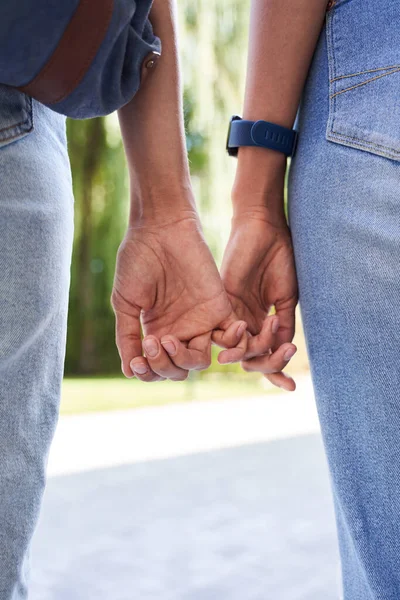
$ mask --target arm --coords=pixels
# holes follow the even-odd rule
[[[328,0],[252,0],[247,71],[243,118],[251,120],[263,119],[291,128],[294,122],[302,91],[315,47],[324,21]],[[286,167],[286,155],[264,148],[243,147],[239,149],[237,171],[233,193],[233,206],[235,211],[248,210],[252,207],[265,209],[281,218],[283,214],[282,195],[276,193],[283,184]]]
[[[147,219],[172,218],[184,212],[196,214],[195,202],[192,194],[184,131],[182,97],[177,41],[177,29],[174,3],[170,0],[154,0],[150,16],[154,32],[162,41],[162,54],[154,71],[149,74],[134,99],[118,111],[119,118],[127,159],[131,183],[131,202],[130,220],[133,224]]]
[[[209,366],[211,358],[211,331],[218,327],[227,332],[231,349],[223,352],[227,358],[243,357],[246,341],[244,330],[247,324],[237,322],[214,261],[203,237],[191,187],[184,131],[181,82],[179,69],[175,7],[175,0],[154,0],[150,16],[154,31],[162,43],[162,54],[155,69],[146,78],[137,95],[118,112],[130,176],[131,200],[128,230],[118,252],[112,302],[116,317],[116,339],[122,363],[123,373],[128,377],[134,375],[144,381],[153,381],[165,378],[186,379],[189,369],[202,369]],[[141,339],[141,325],[144,333],[143,343]],[[142,356],[142,342],[146,355]]]
[[[233,214],[231,234],[224,256],[221,272],[224,284],[237,315],[249,324],[249,332],[254,335],[242,365],[245,370],[262,372],[273,383],[293,392],[295,385],[293,379],[280,371],[297,349],[291,342],[295,331],[295,309],[299,298],[291,237],[284,213],[284,184],[287,156],[274,150],[254,147],[239,147],[236,176],[232,192]],[[247,74],[243,118],[251,120],[263,119],[288,127],[292,127],[311,60],[325,16],[327,0],[252,0]],[[277,330],[273,335],[271,322],[278,317]],[[265,319],[274,305],[276,316]],[[272,348],[273,353],[265,356],[256,356]]]

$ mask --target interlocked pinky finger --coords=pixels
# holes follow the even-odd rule
[[[272,384],[285,389],[288,391],[293,391],[296,389],[296,385],[293,379],[282,371],[290,359],[295,353],[297,349],[294,344],[288,343],[287,344],[283,344],[273,353],[271,352],[267,354],[241,362],[242,368],[246,371],[250,371],[261,372]]]
[[[291,343],[283,343],[276,351],[246,360],[241,361],[241,366],[245,371],[254,372],[260,372],[264,374],[280,372],[288,363],[297,350],[296,346]]]

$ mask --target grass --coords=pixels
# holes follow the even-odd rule
[[[176,382],[166,381],[148,384],[133,379],[129,380],[123,377],[107,378],[65,378],[63,384],[61,407],[61,414],[74,414],[92,412],[135,408],[145,406],[184,402],[195,400],[207,401],[211,399],[236,397],[250,395],[259,395],[271,393],[278,393],[282,391],[266,380],[258,376],[253,378],[232,375],[212,376],[197,380],[189,378],[186,382]]]

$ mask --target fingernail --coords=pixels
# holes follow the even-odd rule
[[[157,342],[153,339],[149,339],[144,341],[143,340],[143,344],[144,350],[145,350],[147,355],[151,357],[155,357],[158,353],[159,352],[159,348]]]
[[[142,375],[148,372],[147,366],[142,363],[131,363],[131,368],[134,372],[139,374]]]
[[[293,357],[297,350],[297,348],[289,348],[285,353],[283,357],[285,361],[287,361],[291,359]]]
[[[225,359],[224,361],[224,357],[220,358],[218,355],[218,360],[217,358],[219,364],[223,365],[228,364],[229,364],[233,361],[228,361]]]
[[[162,341],[161,343],[162,345],[169,355],[175,355],[177,350],[175,344],[171,341]]]
[[[277,317],[275,318],[274,319],[272,325],[272,331],[274,334],[277,333],[277,332],[279,328],[279,318]]]
[[[245,323],[241,323],[238,328],[237,330],[237,334],[236,334],[238,339],[240,339],[242,336],[247,327],[247,324]]]

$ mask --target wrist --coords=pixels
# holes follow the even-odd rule
[[[129,217],[129,226],[134,228],[144,226],[161,226],[185,219],[198,219],[198,215],[194,195],[190,183],[181,182],[175,183],[165,181],[144,187],[134,186],[131,187],[131,197]]]
[[[276,230],[286,229],[288,225],[283,207],[283,202],[273,207],[270,205],[261,205],[254,202],[254,198],[247,197],[245,202],[239,207],[233,210],[231,222],[231,230],[235,231],[243,227],[247,227],[251,222],[256,221]]]
[[[261,217],[265,216],[280,223],[285,220],[284,209],[284,187],[287,161],[285,155],[276,151],[263,148],[251,147],[241,147],[239,150],[237,170],[232,190],[232,204],[234,216],[257,215]]]
[[[275,187],[284,182],[287,164],[287,156],[283,153],[272,149],[250,146],[243,146],[238,149],[237,165],[236,172],[235,183],[249,185],[255,188],[266,188]]]

